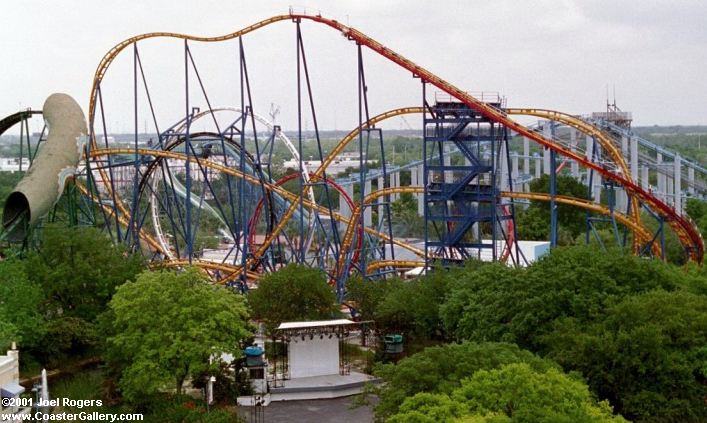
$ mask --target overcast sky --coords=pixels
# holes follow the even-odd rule
[[[296,0],[301,5],[347,23],[466,91],[498,91],[507,98],[508,105],[554,109],[577,114],[605,109],[607,88],[623,110],[633,111],[634,124],[707,124],[707,1],[573,1],[569,0],[515,1],[387,1],[383,0],[317,1]],[[270,16],[286,13],[291,2],[272,1],[94,0],[4,1],[0,29],[2,59],[0,66],[0,115],[4,116],[25,107],[39,108],[50,93],[60,91],[72,94],[87,111],[92,78],[101,57],[115,44],[135,34],[164,31],[213,36],[229,33]],[[331,30],[306,21],[302,30],[321,128],[351,129],[357,122],[356,74],[356,50],[354,44]],[[291,130],[296,123],[295,30],[291,22],[281,22],[243,38],[256,111],[267,116],[271,102],[280,106],[279,123]],[[162,128],[185,114],[183,43],[162,38],[137,44]],[[236,41],[219,44],[191,44],[194,58],[213,105],[240,105]],[[420,104],[420,84],[407,73],[367,52],[363,53],[372,114],[394,107]],[[132,50],[126,50],[109,70],[104,87],[107,121],[111,131],[129,130],[133,124],[132,95]],[[190,105],[206,106],[191,71]],[[141,132],[148,123],[148,110],[141,103],[138,120]],[[418,118],[411,117],[412,126],[420,126]],[[311,117],[302,123],[311,129]]]

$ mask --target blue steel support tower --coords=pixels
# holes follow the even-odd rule
[[[437,102],[432,106],[426,105],[426,112],[423,117],[424,129],[424,144],[425,222],[427,234],[425,245],[426,261],[429,265],[435,262],[444,266],[470,258],[478,258],[488,253],[495,262],[499,255],[496,241],[510,238],[510,234],[504,232],[502,221],[512,218],[512,214],[502,213],[499,185],[503,182],[512,185],[507,171],[497,174],[497,169],[508,163],[508,149],[503,147],[507,141],[506,128],[491,121],[462,103],[454,101]],[[490,103],[497,108],[502,108],[500,98]]]

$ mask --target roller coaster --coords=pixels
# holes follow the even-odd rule
[[[700,232],[682,211],[677,199],[671,204],[640,182],[613,131],[591,120],[556,111],[531,108],[509,108],[499,96],[471,95],[355,29],[331,18],[291,11],[222,36],[204,37],[162,32],[142,34],[119,43],[102,58],[93,78],[86,123],[78,105],[68,98],[51,96],[45,105],[44,118],[50,123],[47,138],[40,134],[42,148],[32,154],[28,137],[28,158],[45,163],[40,170],[31,170],[7,201],[3,218],[4,239],[21,241],[58,200],[68,173],[82,197],[82,219],[107,231],[113,240],[147,256],[155,267],[199,266],[216,281],[247,290],[263,275],[292,262],[323,268],[342,299],[347,279],[355,274],[374,279],[415,267],[453,264],[488,251],[493,259],[520,266],[524,260],[518,247],[514,213],[519,201],[548,201],[551,212],[551,244],[557,243],[557,204],[568,204],[604,218],[631,233],[628,250],[638,255],[663,257],[660,235],[645,224],[643,210],[672,229],[679,239],[688,259],[701,264],[705,247]],[[329,27],[353,43],[356,61],[358,124],[328,152],[324,152],[302,30],[305,22]],[[279,22],[293,22],[296,36],[297,128],[287,132],[255,112],[243,36]],[[168,124],[160,121],[138,46],[144,39],[180,39],[183,55],[185,113]],[[364,50],[383,59],[420,81],[422,104],[369,114],[369,94],[364,63]],[[240,105],[213,106],[191,50],[194,43],[214,43],[236,41]],[[113,141],[107,127],[111,118],[104,100],[110,93],[103,84],[117,58],[132,59],[132,82],[135,129],[129,140]],[[386,160],[384,132],[380,125],[388,119],[412,114],[422,116],[422,158],[408,165],[393,167]],[[511,142],[517,138],[536,143],[547,157],[550,193],[523,192],[512,168]],[[391,209],[393,201],[404,193],[419,199],[424,225],[423,246],[394,234]],[[567,163],[585,169],[589,200],[558,195],[556,178]],[[339,155],[355,146],[359,165],[347,179],[326,172]],[[273,164],[276,145],[283,146],[299,168],[278,179]],[[598,181],[609,189],[624,192],[627,204],[603,203],[591,187]],[[0,121],[0,133],[19,122],[30,136],[26,121],[38,112],[26,111]],[[156,128],[148,141],[138,132],[138,111]],[[587,148],[560,136],[557,127],[586,135]],[[543,128],[524,126],[511,116],[531,116],[549,122]],[[410,185],[400,186],[399,173],[419,168]],[[316,145],[316,161],[303,158],[303,144]],[[206,105],[203,112],[189,96],[196,90]],[[204,234],[219,247],[204,249]],[[304,118],[314,123],[314,131],[303,130]],[[52,183],[59,173],[64,175],[58,190]],[[59,160],[52,152],[74,150]],[[367,159],[373,150],[380,158],[376,163]]]

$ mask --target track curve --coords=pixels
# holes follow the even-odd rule
[[[686,255],[692,260],[702,264],[704,253],[704,242],[700,233],[688,217],[681,215],[671,207],[637,184],[628,175],[620,174],[599,164],[594,163],[552,139],[542,136],[510,118],[506,112],[483,102],[394,51],[357,30],[334,20],[325,18],[320,15],[289,14],[271,17],[238,31],[218,37],[200,37],[171,33],[152,33],[130,38],[120,43],[108,52],[101,61],[95,73],[89,105],[89,119],[93,128],[98,88],[110,64],[118,54],[128,46],[142,39],[157,37],[168,37],[207,42],[213,42],[233,39],[276,22],[287,20],[299,21],[308,20],[331,27],[358,44],[366,47],[421,79],[422,82],[431,84],[494,122],[501,124],[523,136],[566,157],[573,159],[587,168],[595,171],[604,177],[618,183],[665,219],[686,247]],[[91,140],[92,147],[97,148],[94,135]],[[280,231],[285,226],[278,225]]]

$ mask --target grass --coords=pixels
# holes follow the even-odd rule
[[[67,398],[73,400],[101,400],[102,386],[103,377],[101,370],[93,370],[82,372],[75,375],[58,381],[54,384],[49,386],[50,394],[51,398]],[[108,407],[104,406],[90,406],[81,408],[68,406],[62,406],[62,409],[67,412],[89,412],[93,411],[108,412]]]

